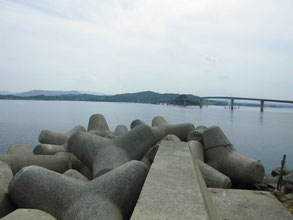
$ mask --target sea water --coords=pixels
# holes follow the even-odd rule
[[[261,161],[265,167],[267,173],[280,165],[283,154],[287,154],[286,165],[289,168],[293,168],[293,109],[265,108],[264,112],[260,112],[259,108],[251,107],[245,107],[237,108],[232,111],[221,106],[208,106],[201,109],[197,106],[184,107],[180,106],[146,104],[134,103],[121,103],[66,101],[31,101],[9,100],[0,100],[0,153],[4,154],[12,144],[19,143],[25,143],[33,149],[38,143],[38,136],[43,129],[47,129],[62,132],[66,132],[77,125],[81,125],[87,128],[89,117],[93,114],[99,113],[104,115],[112,132],[118,124],[126,125],[128,129],[132,121],[136,119],[140,119],[150,125],[152,118],[159,115],[162,116],[171,124],[190,122],[196,126],[201,125],[209,126],[214,125],[220,126],[237,151],[248,156]]]

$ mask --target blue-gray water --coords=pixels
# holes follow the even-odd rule
[[[280,162],[283,154],[287,154],[286,166],[293,168],[293,109],[267,109],[261,114],[258,108],[243,108],[231,111],[222,107],[211,107],[200,109],[197,107],[186,107],[146,104],[124,103],[85,102],[45,101],[26,101],[0,100],[0,154],[6,153],[10,145],[18,142],[22,142],[28,145],[33,149],[38,142],[38,137],[42,129],[48,129],[62,132],[66,132],[75,126],[79,124],[87,128],[89,118],[92,114],[99,113],[104,115],[112,131],[119,124],[123,124],[129,127],[130,123],[135,119],[141,119],[150,125],[153,117],[160,115],[166,118],[169,123],[173,123],[192,122],[195,126],[200,125],[210,126],[215,125],[220,126],[235,147],[239,152],[251,157],[261,160],[265,167],[267,172],[276,167],[280,166]]]

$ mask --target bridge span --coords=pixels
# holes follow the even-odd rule
[[[235,97],[217,96],[209,96],[205,97],[200,97],[200,108],[202,108],[203,100],[208,99],[229,99],[231,100],[230,105],[231,110],[235,109],[234,108],[234,100],[243,100],[256,101],[260,101],[260,111],[263,112],[264,106],[264,102],[271,102],[286,103],[293,104],[293,101],[289,100],[283,100],[269,99],[253,98]]]

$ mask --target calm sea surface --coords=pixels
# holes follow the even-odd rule
[[[26,101],[0,100],[0,153],[5,154],[10,145],[20,142],[27,144],[33,149],[38,143],[38,137],[42,129],[48,129],[62,132],[66,132],[77,125],[82,125],[87,128],[89,118],[92,114],[99,113],[104,115],[112,131],[119,124],[123,124],[129,127],[130,123],[135,119],[141,119],[150,125],[153,117],[160,115],[166,118],[169,123],[175,123],[192,122],[195,126],[200,125],[210,126],[213,125],[219,125],[238,151],[246,155],[262,161],[268,174],[274,168],[280,166],[280,162],[282,158],[283,154],[287,154],[286,164],[288,168],[293,168],[293,109],[288,109],[266,108],[263,113],[259,113],[259,108],[254,108],[242,107],[233,111],[233,112],[223,107],[214,107],[210,106],[206,108],[171,106],[146,104],[124,103],[85,102],[55,101]]]

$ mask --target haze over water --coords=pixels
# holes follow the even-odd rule
[[[292,147],[293,139],[293,109],[288,109],[266,108],[262,114],[258,108],[249,107],[242,107],[233,111],[228,110],[221,106],[210,106],[206,108],[173,106],[131,103],[76,102],[66,101],[28,101],[0,100],[0,153],[4,154],[12,144],[22,142],[28,145],[33,149],[38,143],[38,137],[42,129],[48,129],[62,132],[66,132],[75,126],[79,124],[87,128],[89,118],[92,114],[99,113],[104,115],[112,132],[118,124],[123,124],[128,127],[133,120],[140,119],[150,125],[152,118],[158,115],[163,116],[170,124],[190,122],[196,126],[201,125],[209,126],[214,125],[220,126],[237,151],[258,160],[261,160],[268,174],[272,168],[279,167],[283,154],[287,154],[286,164],[288,168],[293,168],[293,151]]]

